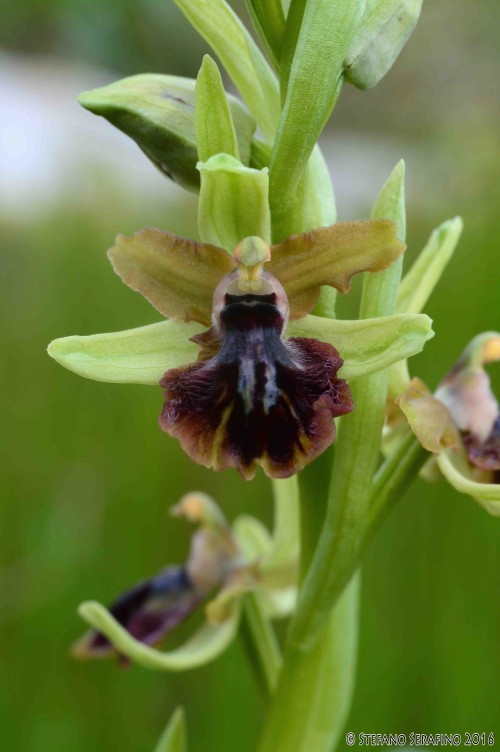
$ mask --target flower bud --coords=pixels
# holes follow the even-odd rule
[[[362,23],[347,53],[344,64],[345,72],[345,79],[358,88],[365,90],[373,88],[386,74],[391,68],[413,31],[420,15],[422,0],[381,0],[368,8]]]
[[[196,166],[198,160],[195,113],[195,81],[188,78],[155,74],[142,74],[123,79],[104,87],[85,92],[78,97],[80,104],[94,113],[102,116],[133,139],[159,170],[186,189],[197,192],[200,184],[200,176]],[[251,140],[256,127],[252,118],[241,103],[234,97],[227,95],[236,133],[241,160],[245,165],[249,162]]]

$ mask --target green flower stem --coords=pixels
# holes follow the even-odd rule
[[[422,467],[429,458],[429,454],[415,437],[412,432],[394,454],[389,457],[379,469],[375,476],[373,485],[364,537],[364,545],[367,542],[385,519],[411,483],[415,478]]]
[[[273,546],[264,564],[264,568],[278,568],[283,564],[288,562],[298,554],[300,531],[300,515],[297,480],[296,476],[284,479],[273,479],[272,483],[274,503],[274,515]]]
[[[314,558],[300,594],[296,612],[290,628],[289,639],[292,644],[303,646],[316,639],[333,605],[347,583],[359,560],[373,476],[379,460],[379,447],[384,417],[389,374],[386,370],[355,381],[352,388],[355,408],[354,413],[341,421],[339,431],[325,523]],[[394,312],[401,265],[397,262],[386,271],[365,277],[360,317],[389,315]],[[376,202],[373,214],[374,218],[386,217],[396,222],[399,237],[403,239],[405,234],[404,211],[404,163],[398,163]]]
[[[266,698],[270,697],[275,690],[282,664],[282,658],[278,642],[270,620],[265,615],[257,593],[250,593],[245,596],[244,605],[244,623],[247,634],[247,646],[249,650],[251,662],[255,668],[260,685]],[[257,657],[257,661],[251,659]]]
[[[312,561],[324,522],[326,507],[326,495],[324,490],[328,488],[333,458],[333,446],[326,450],[314,463],[308,466],[299,474],[298,478],[300,497],[300,546],[301,558],[300,562],[301,580],[305,577]]]
[[[354,577],[345,591],[326,623],[316,644],[308,649],[288,648],[279,683],[267,716],[258,752],[332,752],[343,728],[351,702],[356,664],[359,597],[359,577]]]

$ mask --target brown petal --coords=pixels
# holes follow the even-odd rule
[[[267,266],[268,271],[277,277],[286,290],[290,302],[291,318],[299,318],[310,312],[316,303],[322,285],[330,285],[342,292],[348,292],[352,276],[360,272],[369,271],[373,272],[383,270],[396,260],[405,249],[405,245],[397,239],[395,224],[388,220],[362,220],[364,221],[337,223],[329,227],[319,228],[308,233],[292,236],[271,248],[271,260]]]
[[[234,262],[224,250],[216,246],[203,244],[156,229],[150,228],[136,233],[129,237],[118,235],[116,245],[107,252],[115,271],[128,286],[139,292],[164,315],[170,318],[187,321],[194,320],[206,325],[210,323],[213,292],[220,279],[234,268]]]
[[[222,309],[220,316],[221,333],[211,331],[205,335],[203,344],[206,354],[212,355],[217,348],[218,354],[193,365],[167,372],[161,383],[165,390],[165,403],[160,419],[160,425],[167,433],[178,438],[183,448],[195,462],[220,470],[235,466],[245,479],[252,479],[257,464],[272,478],[287,477],[299,471],[331,444],[335,436],[333,417],[350,412],[353,408],[350,390],[345,381],[336,377],[343,362],[333,346],[310,339],[296,338],[284,342],[281,337],[284,322],[279,309],[272,301],[273,296],[248,294],[231,301]]]

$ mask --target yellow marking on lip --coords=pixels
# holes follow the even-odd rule
[[[221,468],[218,463],[218,458],[220,454],[225,436],[225,429],[234,407],[233,404],[229,404],[223,411],[220,423],[215,432],[212,447],[212,463],[215,470],[220,470]]]

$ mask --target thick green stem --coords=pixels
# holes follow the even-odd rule
[[[329,752],[333,749],[344,726],[350,706],[354,683],[357,649],[359,594],[359,577],[355,577],[351,582],[328,619],[320,636],[315,645],[303,650],[293,646],[288,647],[278,687],[269,711],[258,752]]]
[[[388,370],[357,380],[352,388],[355,407],[354,414],[342,419],[337,443],[325,523],[313,561],[301,591],[297,609],[290,628],[289,638],[293,645],[306,645],[317,638],[330,611],[349,579],[360,558],[373,478],[380,456],[380,440],[384,419],[389,375]],[[361,318],[389,315],[395,311],[398,286],[403,262],[398,261],[385,271],[374,275],[365,275],[360,313]],[[398,163],[378,198],[373,211],[373,218],[388,218],[395,221],[399,238],[404,240],[405,232],[404,186],[404,163]]]

